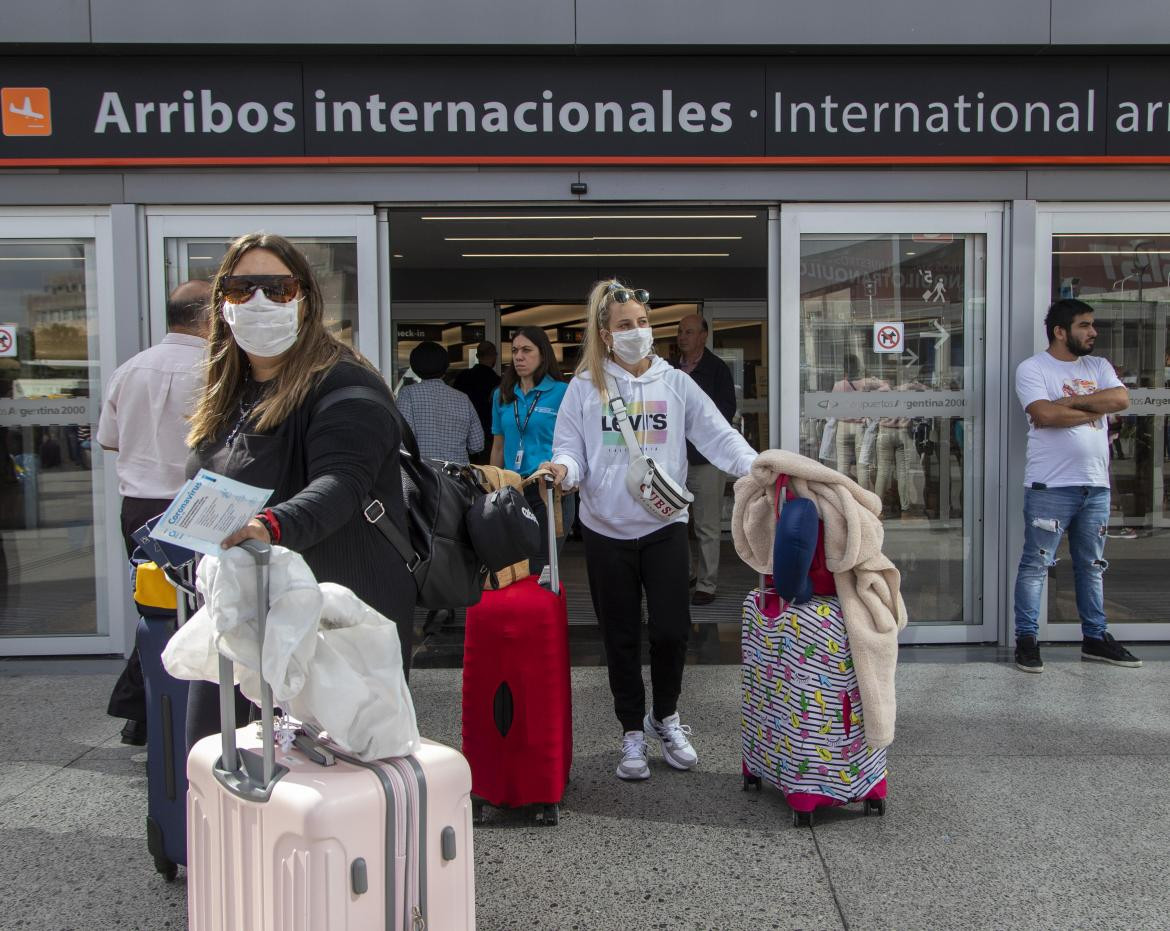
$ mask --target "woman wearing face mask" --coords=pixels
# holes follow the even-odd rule
[[[517,330],[512,341],[512,362],[492,396],[492,443],[490,465],[517,472],[525,478],[552,456],[552,443],[557,414],[567,388],[556,368],[556,359],[545,331],[538,326],[524,326]],[[542,521],[542,541],[546,541],[547,516],[539,485],[531,485],[524,489],[531,505]],[[572,522],[572,495],[562,499],[564,530],[568,530]],[[539,574],[548,558],[546,553],[542,558],[530,560],[532,574]]]
[[[695,766],[698,758],[677,710],[690,626],[688,576],[687,510],[680,510],[664,522],[636,499],[626,483],[631,454],[615,421],[611,397],[620,396],[644,454],[684,489],[687,469],[687,439],[713,464],[736,477],[746,474],[757,455],[690,376],[652,354],[653,336],[648,317],[649,292],[629,289],[613,279],[596,283],[589,296],[589,315],[582,360],[568,389],[557,420],[550,467],[562,487],[578,488],[591,594],[605,643],[610,685],[623,734],[617,777],[630,780],[648,779],[647,739],[658,741],[669,766],[685,770]],[[644,592],[647,602],[653,703],[647,714],[641,670],[641,603]]]
[[[392,406],[388,387],[372,365],[325,330],[323,299],[307,260],[288,240],[276,235],[253,232],[231,243],[213,283],[207,378],[190,425],[188,477],[202,467],[258,487],[275,489],[265,509],[221,544],[226,548],[251,538],[288,547],[302,554],[319,581],[341,583],[398,625],[404,663],[409,663],[415,588],[407,567],[387,539],[363,515],[370,499],[382,501],[388,518],[405,531],[406,523],[398,456],[401,430],[388,409],[370,398],[335,396],[318,411],[317,403],[339,389],[358,388],[379,393]],[[188,695],[187,746],[219,729],[217,685],[194,682]]]

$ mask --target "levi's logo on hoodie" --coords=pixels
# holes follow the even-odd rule
[[[644,446],[660,445],[667,442],[668,402],[664,400],[635,402],[627,405],[627,415],[640,444]],[[607,446],[621,446],[625,443],[610,407],[602,415],[603,444]]]

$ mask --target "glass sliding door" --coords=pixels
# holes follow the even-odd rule
[[[1108,359],[1130,392],[1130,409],[1109,419],[1111,511],[1107,527],[1105,597],[1110,630],[1122,639],[1170,639],[1170,585],[1165,570],[1170,553],[1170,434],[1170,212],[1118,210],[1058,211],[1043,215],[1045,253],[1037,252],[1046,299],[1036,304],[1039,315],[1050,301],[1069,296],[1093,306],[1098,335],[1093,354]],[[1046,602],[1047,622],[1041,636],[1056,640],[1081,638],[1071,562],[1065,542],[1049,577]]]
[[[111,587],[121,591],[105,577],[106,514],[103,505],[107,477],[102,457],[93,440],[100,410],[103,335],[113,334],[112,325],[99,316],[99,277],[109,279],[99,268],[99,230],[108,229],[108,223],[96,217],[0,217],[0,654],[112,652],[123,646],[110,632],[107,604]]]
[[[902,572],[902,592],[914,630],[903,638],[920,642],[994,639],[994,610],[984,611],[985,469],[987,458],[988,360],[989,293],[1000,286],[989,259],[999,240],[998,215],[934,212],[879,215],[865,212],[797,212],[792,225],[784,212],[782,239],[793,252],[794,279],[785,278],[783,317],[793,338],[781,365],[783,380],[794,380],[799,406],[786,420],[785,445],[846,475],[879,497],[885,534],[884,551]]]

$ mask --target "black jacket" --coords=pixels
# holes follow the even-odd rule
[[[736,411],[736,401],[734,385],[730,369],[725,362],[709,350],[705,348],[702,357],[690,375],[714,402],[721,413],[730,422]],[[687,445],[688,464],[707,464],[707,461],[688,440]],[[676,368],[681,368],[681,358],[672,362]]]
[[[269,504],[281,526],[281,544],[302,554],[319,582],[334,582],[350,588],[364,601],[400,625],[412,624],[415,595],[414,583],[402,559],[380,532],[363,517],[362,508],[371,495],[382,501],[391,520],[405,530],[406,520],[398,453],[401,432],[389,412],[375,402],[363,399],[348,399],[329,406],[316,417],[310,417],[317,402],[335,389],[353,385],[372,388],[391,396],[381,375],[351,361],[341,361],[325,374],[298,408],[270,434],[249,433],[246,426],[228,449],[222,436],[192,452],[186,469],[190,478],[201,466],[255,486],[274,489]]]
[[[494,389],[500,384],[501,376],[490,367],[478,362],[476,365],[458,374],[454,380],[453,387],[469,397],[482,425],[486,443],[486,448],[491,449],[492,397]]]

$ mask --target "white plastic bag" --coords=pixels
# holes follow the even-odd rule
[[[413,704],[403,671],[401,648],[396,624],[357,598],[350,589],[330,583],[321,583],[320,588],[324,601],[320,627],[316,635],[316,649],[303,690],[285,706],[290,714],[327,732],[331,741],[364,761],[409,754],[419,750],[420,740]]]

